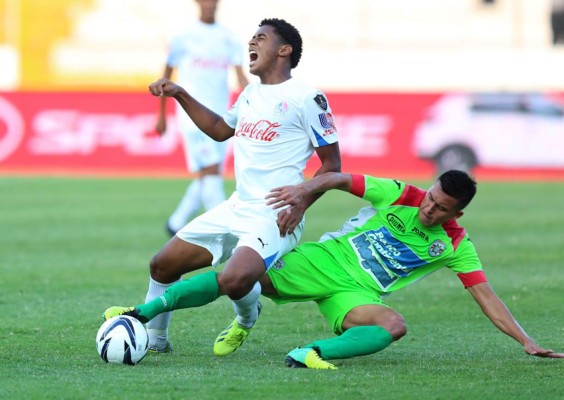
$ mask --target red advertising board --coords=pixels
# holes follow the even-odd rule
[[[434,162],[424,159],[421,152],[439,152],[439,146],[453,150],[443,158],[456,160],[453,143],[464,143],[468,154],[459,151],[458,157],[476,158],[475,173],[520,178],[533,177],[564,178],[564,141],[557,146],[554,140],[564,137],[564,113],[558,117],[557,106],[553,114],[543,120],[534,115],[522,121],[523,111],[508,123],[506,110],[493,116],[487,112],[470,108],[442,93],[411,94],[401,93],[327,93],[338,131],[344,171],[365,173],[382,176],[430,178],[437,171]],[[172,130],[161,137],[154,130],[158,100],[146,93],[15,92],[0,94],[0,173],[130,175],[186,175],[182,145],[174,123],[171,100],[168,127]],[[538,151],[539,161],[530,156],[534,151],[526,135],[533,127],[552,134]],[[523,150],[519,150],[513,137],[503,135],[514,135],[524,141]],[[317,167],[318,161],[313,159],[306,172],[309,176]],[[447,138],[447,131],[470,137],[453,139]],[[477,128],[483,129],[490,139],[479,139]],[[227,174],[232,173],[232,161],[229,157],[226,167]],[[437,148],[429,151],[429,144]],[[509,134],[503,126],[511,128]]]

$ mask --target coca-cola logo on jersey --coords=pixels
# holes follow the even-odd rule
[[[282,125],[276,122],[271,122],[267,120],[260,120],[256,122],[248,122],[243,119],[238,123],[234,136],[239,137],[247,137],[251,139],[270,142],[278,136],[278,132],[275,130]]]
[[[192,65],[200,68],[211,69],[226,69],[228,68],[230,64],[225,60],[219,59],[212,59],[198,58],[193,60]]]

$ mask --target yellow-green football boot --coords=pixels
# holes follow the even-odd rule
[[[336,366],[322,359],[316,350],[312,348],[296,348],[288,353],[285,359],[285,362],[288,367],[295,368],[305,368],[327,370],[335,370],[338,368]]]

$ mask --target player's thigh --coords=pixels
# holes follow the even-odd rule
[[[237,244],[238,238],[232,234],[229,223],[232,219],[232,206],[229,199],[192,220],[175,234],[179,239],[186,242],[204,249],[207,253],[211,255],[211,259],[208,265],[217,266],[228,259]]]
[[[281,304],[296,301],[312,301],[327,295],[331,290],[332,282],[324,280],[322,275],[316,273],[316,268],[303,253],[297,252],[290,252],[277,261],[268,271],[267,274],[269,279],[265,283],[266,294],[273,298],[274,301]]]
[[[263,274],[268,269],[285,254],[292,250],[300,240],[303,229],[303,221],[297,226],[293,234],[284,236],[280,235],[277,223],[277,215],[276,211],[262,205],[260,206],[240,207],[234,212],[235,216],[232,226],[232,232],[239,238],[236,248],[248,248],[253,250],[259,255],[263,262],[264,266]]]
[[[318,243],[306,243],[285,255],[272,266],[267,273],[270,282],[266,281],[265,286],[270,293],[274,292],[273,300],[278,303],[286,303],[296,301],[318,301],[331,295],[336,289],[349,286],[352,279]]]
[[[226,264],[224,269],[218,275],[218,281],[221,293],[226,294],[233,299],[240,298],[249,292],[254,285],[265,272],[265,265],[263,260],[259,254],[254,250],[248,247],[238,247]]]
[[[371,315],[362,313],[357,313],[356,310],[369,310],[374,313],[377,310],[386,310],[388,309],[383,302],[379,294],[354,284],[348,284],[339,286],[329,297],[317,301],[318,306],[321,312],[330,324],[333,330],[337,334],[341,334],[345,330],[353,326],[368,325],[377,325]]]
[[[211,265],[212,259],[212,254],[204,247],[191,243],[185,241],[174,235],[167,243],[153,258],[151,262],[151,267],[152,275],[159,275],[159,282],[168,281],[167,276],[171,279],[177,278],[180,275]]]
[[[376,325],[384,327],[389,330],[395,330],[404,325],[403,317],[397,312],[383,304],[364,304],[351,309],[347,314],[342,325],[344,330],[355,326]]]

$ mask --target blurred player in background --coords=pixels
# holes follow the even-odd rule
[[[273,187],[298,184],[304,180],[303,172],[307,162],[315,151],[322,163],[315,175],[341,170],[341,163],[337,132],[326,96],[320,91],[306,85],[293,78],[291,72],[299,63],[302,52],[302,39],[297,29],[282,19],[264,19],[249,42],[250,73],[259,77],[261,82],[249,84],[238,98],[234,106],[222,117],[200,103],[180,86],[163,77],[149,86],[150,92],[157,96],[174,97],[199,128],[214,140],[223,141],[233,137],[236,189],[229,199],[191,221],[175,235],[150,262],[151,277],[146,302],[159,301],[167,289],[180,280],[183,274],[206,267],[226,263],[221,275],[213,270],[188,280],[190,288],[189,302],[194,306],[206,305],[222,294],[228,295],[232,299],[237,316],[231,325],[215,339],[214,354],[222,356],[232,353],[243,343],[260,312],[259,296],[261,292],[258,280],[279,258],[297,245],[303,231],[305,211],[321,194],[304,197],[302,202],[280,210],[274,210],[266,204],[266,197]],[[171,312],[165,312],[150,321],[147,326],[150,339],[150,347],[157,351],[169,351],[168,330]],[[125,307],[111,307],[104,312],[105,319],[133,310]]]
[[[200,17],[184,31],[172,39],[163,77],[169,80],[176,68],[178,83],[208,108],[220,115],[227,111],[230,92],[228,81],[229,68],[234,67],[240,89],[244,88],[249,83],[242,70],[243,54],[242,44],[235,40],[235,35],[216,21],[216,12],[219,0],[194,0],[199,7]],[[191,172],[195,173],[195,178],[189,186],[177,207],[167,221],[166,228],[172,237],[184,224],[201,209],[209,210],[225,200],[224,186],[222,168],[228,142],[217,142],[201,132],[177,103],[176,119],[182,135],[187,165]],[[162,135],[166,130],[166,96],[161,98],[156,130]]]
[[[551,24],[552,40],[552,44],[555,45],[564,44],[564,0],[551,0],[550,19]]]

